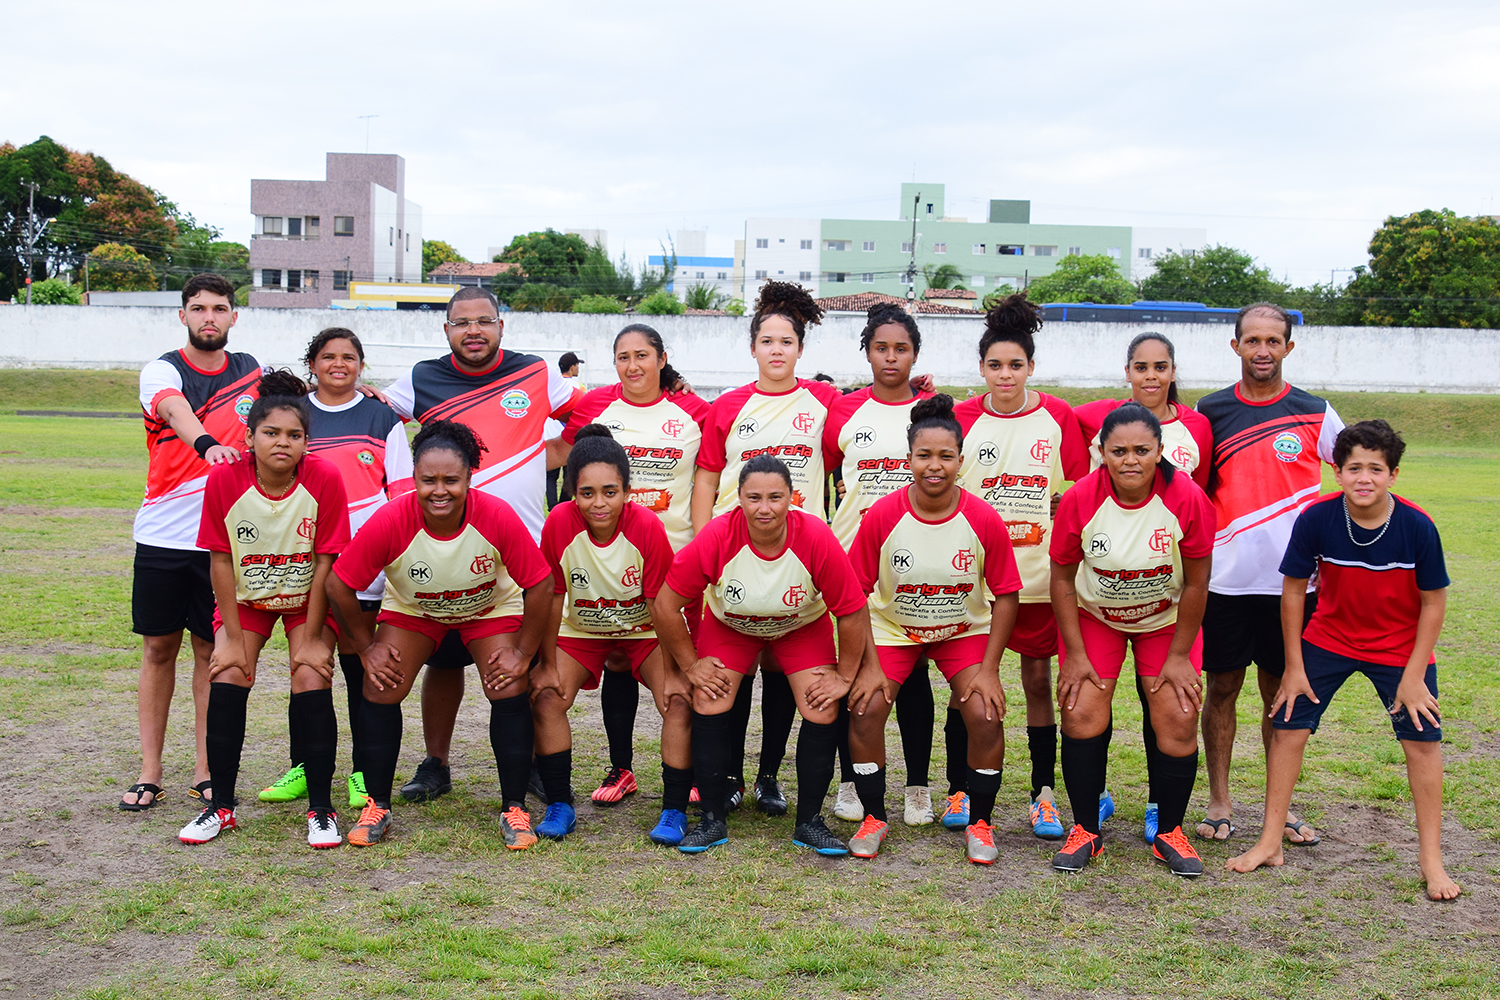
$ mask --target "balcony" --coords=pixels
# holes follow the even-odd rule
[[[301,235],[270,234],[263,233],[251,233],[251,241],[258,240],[293,241],[298,241],[319,240],[319,234]]]

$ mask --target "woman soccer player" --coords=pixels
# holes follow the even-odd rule
[[[678,844],[682,852],[697,853],[727,841],[727,772],[735,747],[735,725],[729,713],[740,687],[747,686],[763,649],[773,650],[795,696],[803,721],[797,747],[798,798],[793,843],[827,855],[846,855],[848,847],[827,828],[820,809],[833,776],[839,704],[854,679],[869,637],[869,613],[847,557],[822,519],[792,508],[793,477],[781,460],[763,454],[749,459],[739,468],[739,507],[710,521],[675,558],[653,616],[659,636],[685,671],[693,690],[692,749],[695,776],[702,796],[702,819]],[[682,610],[700,602],[706,603],[696,637],[689,637]],[[837,616],[838,653],[828,615]]]
[[[1201,621],[1206,601],[1216,518],[1203,489],[1163,459],[1161,425],[1146,407],[1131,401],[1108,413],[1100,432],[1104,465],[1073,486],[1062,498],[1051,544],[1051,595],[1063,646],[1057,690],[1062,720],[1062,767],[1076,823],[1052,865],[1060,871],[1079,871],[1102,850],[1097,803],[1105,785],[1111,698],[1129,645],[1138,676],[1144,677],[1159,746],[1150,779],[1159,796],[1160,831],[1153,841],[1153,854],[1180,876],[1200,876],[1204,866],[1180,829],[1196,777],[1198,716],[1201,705]]]
[[[649,838],[656,843],[675,846],[685,833],[691,776],[689,691],[681,677],[662,656],[652,624],[651,607],[674,556],[661,521],[641,505],[629,502],[633,482],[626,452],[603,425],[592,424],[578,430],[564,473],[564,487],[573,500],[554,506],[542,531],[542,551],[553,572],[554,596],[543,647],[543,666],[532,678],[537,763],[549,805],[536,832],[559,840],[574,828],[575,814],[571,802],[571,730],[566,716],[580,689],[597,687],[611,653],[622,653],[631,673],[654,693],[662,715],[663,811]]]
[[[1178,471],[1189,474],[1200,487],[1207,489],[1210,469],[1208,459],[1212,454],[1212,431],[1208,420],[1195,410],[1179,402],[1175,363],[1175,348],[1171,341],[1160,333],[1148,332],[1136,336],[1127,347],[1126,378],[1131,391],[1131,400],[1144,406],[1156,416],[1162,427],[1164,455]],[[1102,463],[1098,437],[1102,422],[1107,414],[1127,401],[1106,399],[1082,404],[1074,408],[1081,430],[1088,441],[1092,468],[1098,468]],[[1143,739],[1148,762],[1152,761],[1158,752],[1150,717],[1149,703],[1141,677],[1137,675],[1136,686],[1143,712]],[[1145,813],[1143,835],[1147,843],[1152,843],[1160,823],[1155,788],[1150,790]]]
[[[1004,298],[987,313],[979,350],[981,372],[990,391],[958,404],[954,411],[965,433],[959,485],[987,501],[999,513],[1009,529],[1023,586],[1018,616],[1007,645],[1019,655],[1026,710],[1027,740],[1031,758],[1030,819],[1035,835],[1052,840],[1065,834],[1054,803],[1057,735],[1052,699],[1051,658],[1057,651],[1057,631],[1048,591],[1047,542],[1051,536],[1054,505],[1065,481],[1076,481],[1087,473],[1087,449],[1072,410],[1064,401],[1026,386],[1035,370],[1035,334],[1042,324],[1041,309],[1020,293]],[[949,762],[961,759],[967,745],[961,713],[950,703],[946,728]],[[953,785],[955,775],[950,771],[949,800],[942,819],[945,826],[959,829],[969,823],[966,799]],[[1114,807],[1107,797],[1100,800],[1101,822]]]
[[[722,394],[711,404],[698,456],[691,501],[692,526],[700,532],[711,517],[731,511],[736,505],[740,470],[752,457],[763,455],[779,458],[788,468],[792,486],[790,503],[821,518],[825,517],[826,470],[822,442],[827,416],[841,393],[832,383],[797,378],[796,365],[803,352],[807,326],[820,323],[823,311],[804,288],[792,283],[769,281],[762,287],[750,325],[750,348],[759,368],[757,381]],[[783,815],[788,805],[776,779],[796,714],[796,703],[782,673],[769,669],[762,672],[763,747],[753,793],[763,813]],[[743,684],[733,716],[741,748],[750,714],[751,689]],[[731,765],[733,807],[743,799],[743,751]]]
[[[593,389],[580,400],[562,434],[562,456],[564,461],[582,427],[597,422],[606,425],[625,450],[630,462],[629,499],[660,518],[674,552],[689,543],[693,533],[690,509],[694,470],[709,404],[696,394],[675,391],[684,381],[669,363],[662,338],[656,330],[644,324],[630,324],[614,340],[614,358],[619,384]],[[615,804],[638,789],[633,769],[633,730],[640,691],[629,666],[617,657],[608,662],[600,686],[600,701],[612,765],[590,798],[597,804]]]
[[[855,856],[875,857],[888,832],[885,809],[885,723],[898,690],[926,656],[936,661],[965,714],[967,781],[971,819],[966,832],[966,856],[975,863],[992,864],[998,857],[990,824],[1003,766],[1005,697],[997,671],[1016,615],[1021,584],[1005,524],[989,505],[956,485],[964,446],[952,399],[944,393],[913,405],[907,436],[911,484],[876,501],[863,518],[850,555],[862,590],[868,594],[875,660],[867,663],[850,695],[850,739],[856,783],[866,816],[849,846]]]
[[[307,387],[289,372],[271,371],[259,380],[256,399],[247,416],[246,442],[252,461],[214,465],[206,483],[198,544],[210,552],[210,573],[216,601],[206,736],[213,801],[178,834],[184,844],[203,844],[236,825],[236,787],[245,733],[248,693],[254,682],[259,655],[279,618],[289,643],[292,692],[289,717],[293,745],[301,748],[309,798],[307,840],[313,848],[336,847],[341,841],[330,796],[338,729],[332,701],[332,647],[337,635],[323,588],[328,569],[350,539],[346,493],[335,466],[307,453]]]
[[[540,645],[551,606],[550,571],[525,526],[507,503],[470,487],[471,471],[478,467],[484,447],[470,427],[455,421],[429,421],[413,440],[415,491],[386,504],[367,522],[334,567],[327,586],[365,670],[361,757],[369,799],[348,839],[353,846],[369,846],[381,840],[391,827],[391,788],[402,736],[401,705],[423,664],[451,630],[473,654],[491,708],[489,729],[502,791],[501,834],[508,849],[522,850],[537,842],[523,803],[531,767],[533,734],[527,670]],[[387,584],[373,637],[361,614],[356,592],[368,589],[383,570]]]
[[[315,380],[308,436],[308,451],[333,463],[340,473],[348,497],[351,532],[355,532],[390,498],[412,491],[412,455],[402,421],[387,404],[358,392],[357,386],[364,364],[364,352],[359,338],[348,329],[333,326],[318,333],[309,344],[304,360]],[[352,767],[348,782],[349,806],[363,808],[367,794],[360,765],[363,673],[358,654],[345,637],[340,643],[338,661],[345,679],[352,741]],[[283,802],[303,798],[308,792],[301,749],[294,743],[291,748],[292,767],[281,779],[259,793],[260,801]],[[366,628],[372,632],[385,581],[383,575],[358,596]]]

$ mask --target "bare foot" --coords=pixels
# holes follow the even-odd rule
[[[1242,873],[1250,872],[1262,866],[1280,866],[1284,864],[1284,856],[1279,842],[1273,847],[1264,847],[1258,842],[1255,846],[1240,855],[1230,858],[1225,864],[1225,869]]]
[[[1236,830],[1227,814],[1220,817],[1208,816],[1197,825],[1196,833],[1201,839],[1222,841],[1228,839]]]
[[[1446,901],[1455,899],[1461,894],[1461,890],[1457,883],[1450,878],[1440,863],[1430,868],[1424,865],[1422,871],[1428,898],[1433,901]]]

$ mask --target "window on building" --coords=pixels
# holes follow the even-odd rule
[[[316,216],[306,217],[306,238],[318,238],[320,229],[320,217]]]
[[[1018,256],[1023,254],[1024,247],[1020,245],[996,244],[996,253],[999,255],[1007,255]]]
[[[868,284],[874,283],[875,278],[873,273],[866,272],[861,274],[861,283]]]
[[[1111,247],[1106,250],[1106,256],[1115,259],[1119,259],[1122,253],[1121,248],[1115,247]]]
[[[1031,250],[1031,256],[1048,257],[1056,255],[1057,246],[1032,245]]]
[[[906,272],[902,272],[899,277],[899,282],[904,285],[908,285],[912,283],[912,276]]]
[[[768,273],[766,270],[755,270],[755,280],[766,280]]]
[[[830,251],[848,251],[850,241],[844,240],[827,240],[825,243],[825,250]]]
[[[985,279],[983,275],[973,275],[971,278],[971,285],[976,288],[984,287]]]
[[[809,250],[813,249],[813,240],[809,239],[804,239],[800,241],[800,249],[805,250]]]
[[[779,238],[778,241],[779,244],[783,244],[786,242],[785,238]]]
[[[717,274],[717,280],[726,280],[728,276],[726,272],[720,270]]]
[[[334,235],[350,237],[354,236],[354,218],[349,216],[334,216]]]
[[[288,270],[286,274],[286,286],[288,291],[300,291],[302,287],[302,272],[299,270]]]
[[[1068,247],[1067,254],[1070,256],[1082,256],[1082,248],[1077,246]]]
[[[389,227],[388,241],[388,245],[394,246],[395,234],[395,227]]]
[[[262,233],[266,235],[282,235],[283,231],[283,219],[280,217],[263,217]]]
[[[934,206],[933,202],[926,205],[926,214],[930,216],[933,214]]]
[[[302,235],[302,229],[303,219],[300,217],[288,217],[286,220],[286,236],[293,238],[300,238]]]
[[[410,253],[411,247],[410,234],[408,230],[405,236],[405,251]]]
[[[876,250],[876,241],[863,241],[862,248],[862,252],[872,252]]]
[[[1137,249],[1137,257],[1141,259],[1152,259],[1152,249],[1148,247],[1142,247]]]
[[[812,271],[798,271],[798,277],[799,281],[810,281],[812,278]]]
[[[333,273],[333,287],[335,291],[345,291],[349,288],[350,278],[350,272],[346,270],[335,270]]]
[[[972,255],[985,255],[987,249],[985,244],[982,243],[972,244],[971,251]]]
[[[946,254],[947,250],[947,246],[946,243],[933,243],[933,254]]]
[[[278,288],[282,287],[282,271],[279,269],[264,269],[262,272],[262,286]]]
[[[768,248],[768,238],[757,238],[755,242],[755,248],[762,249]]]
[[[903,241],[901,244],[901,253],[906,254],[911,254],[913,244],[909,241]]]
[[[848,276],[846,272],[825,272],[823,276],[823,281],[831,283],[842,283],[846,282]]]
[[[705,271],[696,271],[696,279],[705,279]]]
[[[306,288],[314,292],[318,291],[319,286],[320,272],[317,270],[303,270],[303,281]]]

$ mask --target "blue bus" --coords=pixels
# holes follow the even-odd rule
[[[1139,300],[1129,305],[1115,305],[1088,303],[1050,303],[1043,306],[1044,320],[1050,322],[1062,321],[1120,323],[1191,323],[1234,324],[1239,310],[1226,308],[1211,308],[1196,302],[1154,301]],[[1299,310],[1288,310],[1294,325],[1303,325],[1303,316]]]

